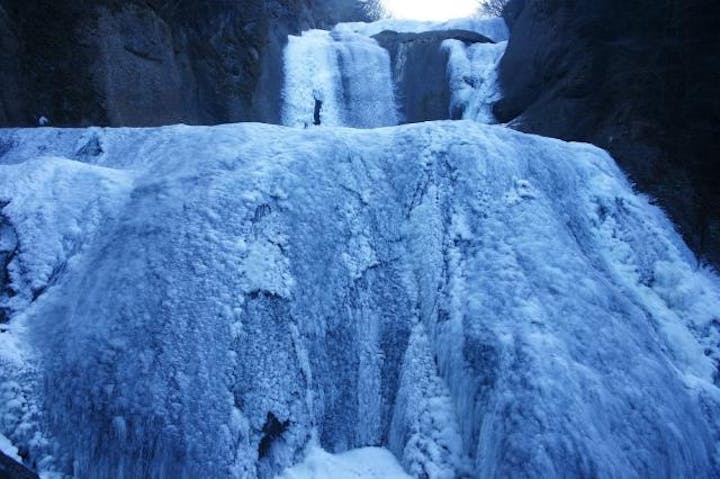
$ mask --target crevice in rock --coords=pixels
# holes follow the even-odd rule
[[[290,420],[281,421],[275,416],[273,412],[268,412],[267,417],[262,429],[263,435],[258,446],[258,458],[261,459],[267,457],[273,445],[287,430],[290,424]]]
[[[76,153],[76,157],[97,157],[104,153],[99,137],[97,135],[93,135]]]
[[[125,44],[124,50],[131,54],[144,60],[145,60],[157,63],[162,63],[162,59],[154,56],[146,52],[141,51]]]
[[[274,292],[268,290],[259,289],[248,292],[248,295],[251,300],[255,300],[260,298],[273,299],[280,299],[281,296]]]
[[[11,312],[10,308],[5,304],[8,299],[16,296],[16,292],[12,287],[9,266],[16,256],[18,252],[19,245],[16,232],[6,216],[0,213],[0,323],[6,323],[9,319]],[[0,202],[0,211],[10,203],[7,202]]]

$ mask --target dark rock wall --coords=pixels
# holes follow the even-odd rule
[[[77,0],[69,3],[50,0],[0,0],[0,126],[27,126],[35,124],[40,116],[46,116],[55,126],[112,125],[148,126],[180,122],[209,124],[236,121],[278,121],[282,83],[282,51],[288,34],[312,27],[327,27],[338,22],[365,19],[356,0],[147,0]]]
[[[501,68],[501,79],[506,97],[495,106],[495,113],[502,122],[510,121],[519,130],[570,140],[588,141],[609,150],[640,188],[654,196],[673,219],[696,252],[716,265],[720,264],[720,42],[720,2],[713,0],[511,0],[505,14],[513,32]]]

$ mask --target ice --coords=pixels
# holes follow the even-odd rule
[[[305,127],[316,125],[366,128],[396,125],[399,119],[395,102],[389,54],[371,38],[351,32],[309,30],[298,36],[290,36],[285,51],[285,85],[283,93],[283,125]]]
[[[447,71],[451,94],[451,100],[450,109],[452,117],[477,121],[483,123],[497,123],[491,108],[502,96],[498,75],[499,64],[508,42],[492,43],[478,43],[467,45],[458,40],[445,40],[442,45],[449,55]]]
[[[502,97],[496,72],[507,43],[508,31],[503,19],[497,18],[466,18],[440,23],[387,19],[372,23],[340,23],[332,31],[314,30],[305,31],[299,36],[290,36],[284,54],[285,85],[283,91],[282,121],[283,125],[307,128],[314,126],[340,126],[367,128],[397,125],[401,120],[395,97],[404,95],[403,88],[394,84],[389,54],[371,36],[386,30],[405,32],[422,32],[436,30],[464,29],[479,32],[500,43],[485,43],[467,44],[459,40],[446,40],[442,47],[448,54],[447,76],[451,93],[450,118],[469,119],[485,123],[495,123],[491,105]]]
[[[11,458],[18,462],[22,462],[22,460],[18,454],[18,448],[14,446],[10,440],[6,437],[0,433],[0,451]]]
[[[311,448],[302,463],[287,469],[277,479],[409,479],[412,477],[405,473],[391,453],[384,449],[371,447],[354,450],[335,455],[330,454],[317,447]]]
[[[4,297],[10,314],[0,336],[0,431],[18,447],[26,447],[44,474],[100,478],[169,477],[249,478],[334,471],[392,477],[388,450],[411,477],[718,477],[720,280],[694,258],[663,213],[635,191],[607,153],[592,146],[537,137],[470,120],[364,130],[345,128],[292,128],[255,124],[137,129],[0,130],[0,193],[3,245],[20,245],[7,269],[15,297]]]
[[[23,309],[61,274],[73,257],[82,247],[84,242],[91,240],[99,222],[116,211],[119,204],[124,203],[124,195],[129,193],[132,182],[131,175],[121,171],[88,165],[62,158],[41,157],[15,165],[3,167],[3,173],[0,177],[0,205],[4,207],[0,212],[0,252],[4,249],[12,253],[6,268],[12,295],[3,295],[0,291],[0,308],[10,312]]]
[[[509,31],[503,18],[495,17],[490,18],[480,17],[466,17],[440,22],[388,18],[369,23],[358,22],[342,23],[334,28],[339,31],[348,31],[362,34],[370,37],[386,30],[394,31],[402,33],[418,33],[430,31],[449,30],[464,30],[473,31],[487,37],[495,42],[507,41],[509,37]]]

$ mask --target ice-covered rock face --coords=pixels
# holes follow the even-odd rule
[[[302,130],[260,125],[147,129],[1,131],[0,141],[13,145],[0,160],[0,198],[3,218],[12,228],[25,269],[22,283],[46,285],[32,301],[16,308],[0,341],[2,434],[17,442],[31,442],[43,468],[93,478],[174,477],[270,477],[303,459],[306,445],[318,445],[333,453],[366,446],[387,446],[413,477],[712,477],[718,474],[719,394],[716,369],[720,283],[697,264],[662,213],[634,191],[608,155],[594,147],[535,137],[469,122],[440,122],[376,130],[322,129]],[[26,387],[22,394],[11,387],[20,374]]]

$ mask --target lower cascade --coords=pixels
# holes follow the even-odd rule
[[[379,25],[349,24],[290,37],[284,55],[283,126],[250,123],[210,126],[179,125],[153,128],[1,129],[0,140],[0,449],[52,479],[215,478],[393,478],[636,477],[711,478],[720,476],[720,278],[698,262],[662,211],[635,189],[609,155],[599,148],[521,133],[496,123],[491,106],[501,95],[496,72],[506,41],[443,39],[439,54],[447,55],[448,120],[403,125],[390,55],[371,37],[393,23]],[[494,21],[481,26],[501,35],[506,32]]]

